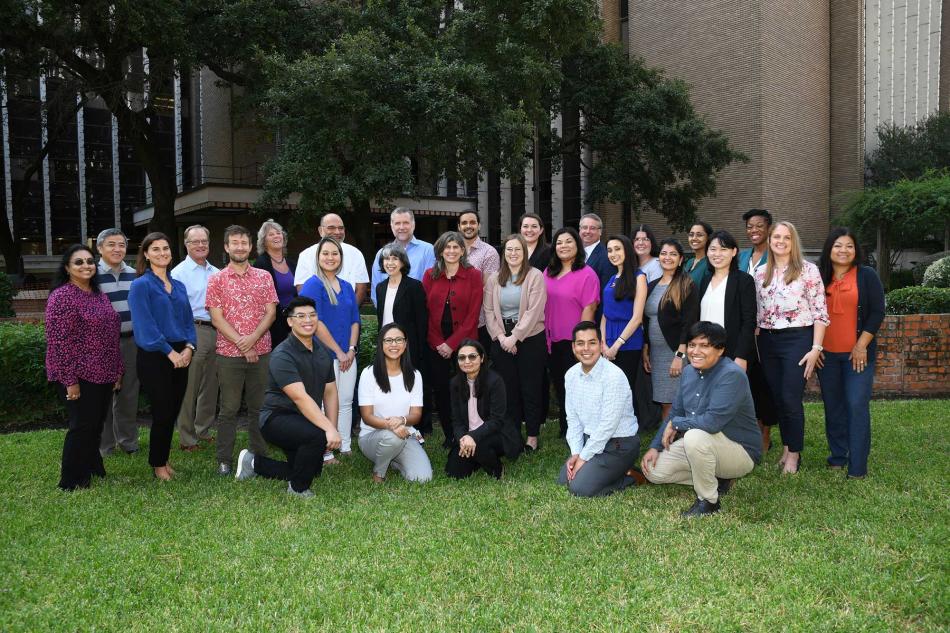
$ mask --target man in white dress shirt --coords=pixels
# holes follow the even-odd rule
[[[362,304],[369,289],[369,279],[366,262],[363,253],[356,247],[345,242],[345,226],[340,215],[333,213],[328,213],[321,218],[318,230],[320,238],[331,237],[340,242],[342,248],[343,264],[338,276],[353,286],[358,306]],[[298,259],[294,277],[294,283],[298,291],[306,281],[315,274],[318,244],[314,244],[300,253]]]

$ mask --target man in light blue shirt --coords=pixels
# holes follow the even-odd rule
[[[192,310],[197,338],[197,348],[188,369],[188,383],[178,418],[180,449],[186,451],[195,451],[201,447],[199,440],[207,443],[213,441],[210,432],[214,424],[218,394],[218,383],[216,365],[216,348],[217,332],[212,325],[205,303],[208,279],[220,270],[208,261],[210,234],[206,227],[194,224],[185,230],[184,235],[187,257],[170,271],[171,276],[185,285]]]
[[[406,250],[410,263],[409,276],[421,281],[426,270],[433,267],[435,263],[433,245],[414,237],[415,222],[412,210],[405,207],[397,207],[391,213],[391,227],[394,237],[394,242],[398,243]],[[370,293],[374,306],[376,303],[376,286],[385,279],[386,275],[380,269],[379,261],[380,249],[374,257],[370,265],[372,272],[370,288]]]
[[[571,453],[560,472],[558,482],[566,486],[573,495],[585,497],[605,496],[634,484],[636,480],[626,472],[634,467],[639,453],[638,424],[634,413],[632,395],[627,378],[622,370],[601,355],[602,343],[600,330],[593,321],[583,321],[573,328],[572,348],[579,363],[570,368],[565,375],[566,400],[565,405],[568,428],[566,437]]]

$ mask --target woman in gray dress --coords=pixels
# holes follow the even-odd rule
[[[649,284],[644,314],[648,335],[642,357],[645,371],[651,375],[654,401],[662,406],[662,421],[667,420],[685,362],[685,354],[688,330],[699,318],[699,299],[697,290],[690,277],[681,267],[684,258],[682,245],[676,239],[670,238],[661,242],[658,258],[663,271],[662,276]]]

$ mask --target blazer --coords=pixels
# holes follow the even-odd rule
[[[885,297],[883,287],[877,273],[873,268],[863,265],[858,267],[857,275],[858,295],[858,308],[857,331],[858,337],[864,331],[876,336],[874,337],[868,347],[869,358],[874,358],[876,350],[877,333],[883,321],[885,314]]]
[[[426,304],[428,311],[427,343],[433,350],[444,342],[454,351],[465,338],[478,339],[478,322],[483,293],[481,272],[473,267],[460,267],[452,281],[443,275],[435,280],[432,275],[434,268],[430,268],[425,272],[422,283],[426,293]],[[450,292],[453,332],[447,340],[442,337],[441,322],[446,300]]]
[[[726,332],[726,340],[725,355],[732,359],[740,358],[750,362],[756,356],[755,345],[755,332],[757,316],[757,299],[754,279],[747,273],[737,269],[730,271],[726,281],[725,296],[724,325]],[[703,281],[699,291],[700,303],[710,284],[712,277],[708,275]]]
[[[408,339],[407,346],[413,366],[417,369],[421,368],[427,357],[425,350],[428,321],[428,312],[426,304],[426,296],[421,282],[404,274],[397,289],[393,305],[393,321],[398,324]],[[384,279],[375,288],[377,322],[382,325],[384,307],[388,290],[388,279]]]
[[[699,318],[699,292],[694,284],[691,290],[682,302],[681,308],[678,312],[672,302],[660,306],[657,317],[661,331],[670,349],[675,351],[680,345],[688,343],[688,332],[691,327]],[[648,295],[660,281],[662,277],[648,284]],[[644,331],[649,332],[649,319],[644,315]]]
[[[543,244],[539,243],[527,262],[533,267],[542,272],[548,267],[551,254],[551,246],[547,244]]]
[[[469,389],[466,375],[460,371],[451,381],[451,404],[455,437],[459,438],[469,434],[478,444],[495,434],[500,436],[505,456],[510,459],[516,458],[522,450],[522,440],[519,428],[509,421],[506,413],[507,401],[505,384],[500,375],[483,365],[482,371],[486,372],[482,392],[477,399],[477,408],[479,415],[484,422],[481,426],[473,431],[469,431],[468,407]]]
[[[521,286],[521,294],[518,323],[512,333],[519,342],[544,331],[544,314],[547,296],[546,287],[543,274],[531,266],[526,266],[527,275]],[[486,320],[486,327],[492,340],[496,340],[505,333],[500,305],[500,287],[498,281],[498,273],[494,273],[486,280],[483,295],[483,304]]]
[[[752,247],[746,249],[740,250],[738,257],[738,269],[744,272],[747,272],[749,264],[754,248]],[[767,247],[760,259],[756,264],[756,268],[767,263],[769,250]]]
[[[599,242],[585,262],[587,265],[594,269],[597,274],[602,290],[606,285],[610,279],[616,272],[616,267],[609,262],[604,244]]]

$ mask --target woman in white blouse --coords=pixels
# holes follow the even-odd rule
[[[755,283],[750,275],[738,269],[738,244],[728,231],[720,230],[712,234],[707,250],[707,257],[713,270],[711,277],[705,277],[700,288],[700,320],[714,322],[725,328],[727,334],[725,354],[746,370],[755,357],[756,297]]]

